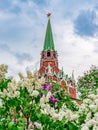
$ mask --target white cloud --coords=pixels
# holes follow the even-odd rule
[[[71,73],[74,68],[75,72],[75,76],[77,77],[82,74],[83,74],[84,71],[89,70],[89,67],[93,64],[98,65],[97,60],[98,62],[98,58],[94,51],[94,49],[95,43],[97,39],[93,38],[93,37],[91,38],[81,37],[75,34],[73,30],[73,23],[69,21],[67,21],[59,24],[61,25],[59,27],[58,24],[55,24],[54,28],[55,32],[55,42],[56,50],[57,48],[59,55],[59,57],[60,69],[62,65],[63,66],[65,73],[71,74]]]

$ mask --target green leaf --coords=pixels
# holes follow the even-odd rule
[[[24,126],[17,126],[17,130],[24,130]]]
[[[14,124],[14,122],[10,122],[8,125],[8,130],[13,130]]]
[[[27,107],[23,112],[25,116],[30,114],[30,111]]]
[[[39,103],[40,99],[40,95],[39,95],[35,98],[35,102],[38,103]]]
[[[46,90],[42,90],[42,93],[46,96],[48,92]]]
[[[76,124],[69,122],[71,123],[68,123],[69,130],[79,130],[79,129],[76,125]]]
[[[11,82],[11,79],[5,79],[4,81],[0,83],[0,90],[2,91],[7,88],[9,82]]]
[[[86,123],[85,122],[86,115],[85,114],[81,114],[79,118],[78,119],[80,124]]]

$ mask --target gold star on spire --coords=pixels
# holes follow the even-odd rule
[[[48,19],[50,19],[51,13],[48,13],[47,15]]]

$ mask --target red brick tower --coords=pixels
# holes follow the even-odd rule
[[[56,80],[57,82],[59,73],[58,62],[58,58],[57,51],[55,50],[53,38],[51,26],[50,19],[51,14],[50,13],[46,16],[48,16],[48,22],[47,26],[45,39],[44,43],[44,47],[42,52],[41,55],[40,66],[39,75],[41,76],[43,76],[47,79],[45,80],[49,79]]]
[[[65,89],[73,99],[76,99],[76,87],[73,73],[71,78],[66,78],[65,74],[64,76],[63,68],[61,71],[58,67],[58,58],[57,51],[55,50],[53,38],[51,26],[50,19],[51,14],[49,12],[48,15],[48,22],[46,32],[44,44],[43,51],[41,53],[40,66],[39,73],[39,77],[45,77],[46,81],[51,80],[53,80],[59,82],[61,87],[64,88],[65,88]]]

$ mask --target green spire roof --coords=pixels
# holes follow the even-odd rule
[[[56,50],[54,48],[54,44],[52,32],[50,20],[50,15],[52,14],[48,14],[48,22],[47,26],[45,39],[44,44],[44,51],[50,50],[52,51]]]

